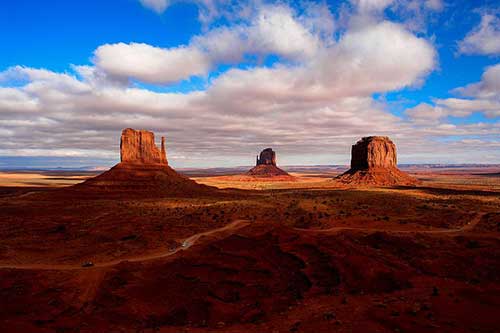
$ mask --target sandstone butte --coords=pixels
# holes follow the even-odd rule
[[[418,181],[397,168],[397,154],[395,145],[387,136],[371,136],[364,137],[352,146],[351,155],[351,162],[350,169],[335,179],[342,184],[362,185],[378,185],[382,186],[399,185],[416,185]]]
[[[215,188],[200,184],[178,173],[168,165],[166,154],[165,137],[161,137],[161,148],[156,147],[154,133],[149,131],[127,128],[122,131],[120,143],[120,153],[121,161],[109,170],[80,184],[75,185],[74,189],[90,193],[106,192],[109,196],[110,192],[120,194],[125,192],[129,195],[147,196],[170,195],[184,195],[188,196],[215,191]]]
[[[257,177],[292,177],[286,172],[278,167],[276,161],[276,152],[273,151],[272,148],[266,148],[257,156],[256,161],[256,166],[247,172],[247,175]]]
[[[136,130],[129,128],[122,130],[120,146],[121,163],[146,164],[161,164],[168,165],[165,147],[165,137],[161,137],[161,150],[158,149],[155,143],[154,133],[146,130]]]

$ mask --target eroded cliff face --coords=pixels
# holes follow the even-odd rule
[[[365,137],[360,140],[354,145],[352,146],[351,165],[351,169],[356,170],[363,170],[374,167],[393,168],[397,166],[397,157],[395,144],[386,136],[371,136],[369,137]]]
[[[162,164],[166,165],[168,164],[166,156],[165,142],[165,138],[162,136],[161,146],[161,150],[156,146],[153,132],[142,130],[136,130],[129,128],[122,130],[120,148],[121,162],[125,163],[140,164]]]

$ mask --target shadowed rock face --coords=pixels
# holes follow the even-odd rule
[[[276,166],[276,153],[270,148],[266,148],[259,154],[261,155],[257,157],[256,166],[261,165],[272,165]]]
[[[386,136],[372,136],[368,137],[364,137],[352,146],[351,169],[356,170],[363,170],[374,167],[391,168],[397,166],[396,148],[395,144]]]
[[[162,136],[161,147],[161,151],[155,144],[154,133],[146,130],[136,130],[129,128],[122,130],[120,148],[121,162],[139,164],[162,164],[166,165],[168,164],[166,156],[165,143],[165,138]]]

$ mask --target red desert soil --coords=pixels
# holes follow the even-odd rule
[[[250,170],[247,173],[248,176],[256,178],[268,178],[286,180],[291,180],[294,178],[293,177],[283,170],[273,165],[259,165],[254,167]]]
[[[138,184],[122,183],[120,165],[108,189],[95,191],[92,181],[73,189],[26,188],[4,187],[0,192],[0,332],[298,332],[498,332],[500,325],[500,195],[497,177],[487,179],[493,186],[462,185],[460,175],[448,179],[453,188],[424,181],[419,187],[341,188],[328,181],[313,183],[297,181],[289,189],[284,182],[265,190],[219,190],[208,187],[208,192],[176,195],[173,191],[154,190],[152,195],[130,195]],[[107,175],[95,180],[107,185]],[[164,171],[154,171],[161,180]],[[212,184],[210,176],[203,183]],[[239,187],[235,179],[232,186]]]
[[[214,192],[215,188],[197,183],[189,178],[179,174],[168,165],[158,165],[136,164],[121,162],[113,167],[109,170],[93,178],[88,179],[82,183],[66,189],[66,192],[77,192],[82,195],[96,195],[98,194],[108,196],[117,193],[122,196],[127,192],[129,196],[138,197],[176,196],[193,196],[206,195]]]

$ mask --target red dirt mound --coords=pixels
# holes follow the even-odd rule
[[[344,184],[355,185],[377,185],[381,186],[402,185],[414,185],[418,184],[418,181],[412,177],[396,168],[374,168],[363,170],[348,171],[336,178],[336,181]]]
[[[274,165],[267,164],[262,164],[254,167],[246,173],[250,176],[261,177],[266,177],[287,176],[291,178],[294,178],[288,174],[288,173]]]
[[[216,188],[200,184],[178,173],[167,165],[162,165],[134,164],[121,162],[105,172],[80,184],[75,185],[73,189],[92,193],[113,192],[125,192],[142,196],[169,195],[184,195],[201,194],[215,191]]]

